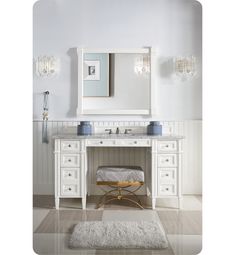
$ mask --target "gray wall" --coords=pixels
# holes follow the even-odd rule
[[[61,61],[61,69],[58,76],[50,78],[42,78],[34,77],[34,119],[41,119],[42,113],[42,91],[50,90],[50,119],[65,120],[76,119],[77,95],[77,64],[75,48],[79,46],[90,47],[110,48],[115,47],[119,48],[151,46],[158,48],[159,76],[156,82],[157,91],[155,97],[160,120],[168,120],[202,119],[201,98],[202,89],[201,82],[201,28],[201,6],[197,1],[183,0],[60,0],[40,0],[34,6],[34,57],[41,55],[54,55],[59,57]],[[194,80],[182,83],[174,80],[171,72],[170,59],[175,56],[194,54],[198,60],[198,75]],[[105,119],[113,120],[112,116]]]

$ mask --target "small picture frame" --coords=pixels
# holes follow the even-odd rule
[[[96,81],[100,80],[100,61],[98,60],[85,60],[84,63],[84,80],[91,81]]]

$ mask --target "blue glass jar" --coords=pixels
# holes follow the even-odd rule
[[[150,123],[147,127],[147,134],[150,135],[162,135],[162,124],[161,126],[159,121],[150,121]]]
[[[91,135],[92,133],[92,127],[89,121],[82,121],[81,120],[80,125],[77,126],[77,135]]]

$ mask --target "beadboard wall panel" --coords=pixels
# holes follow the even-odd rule
[[[182,190],[183,194],[202,194],[202,121],[198,120],[193,120],[191,121],[168,121],[162,122],[163,126],[163,133],[168,134],[182,135],[186,137],[183,142],[184,152],[183,162],[182,183],[183,185]],[[79,121],[48,121],[48,130],[49,144],[42,143],[42,121],[33,121],[33,190],[34,194],[54,194],[54,169],[53,160],[54,156],[53,151],[53,140],[51,136],[68,132],[69,127],[73,126],[76,131],[76,127],[79,123]],[[99,193],[94,184],[96,167],[101,164],[113,162],[113,164],[136,164],[144,167],[146,163],[145,149],[141,147],[138,151],[136,148],[102,148],[89,149],[89,166],[92,170],[89,176],[89,180],[91,193]],[[93,122],[92,125],[99,130],[103,127],[141,127],[145,129],[149,122],[138,121],[126,122],[106,122]]]

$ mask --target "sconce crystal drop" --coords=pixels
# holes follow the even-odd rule
[[[47,76],[47,77],[55,75],[58,71],[59,64],[59,60],[53,56],[41,56],[36,59],[36,74],[39,76],[43,77]]]
[[[188,80],[196,75],[196,58],[193,56],[189,56],[191,57],[176,57],[174,60],[174,73],[182,80]]]
[[[142,56],[137,58],[136,57],[135,63],[134,70],[136,74],[139,74],[150,73],[150,63],[149,56]]]

